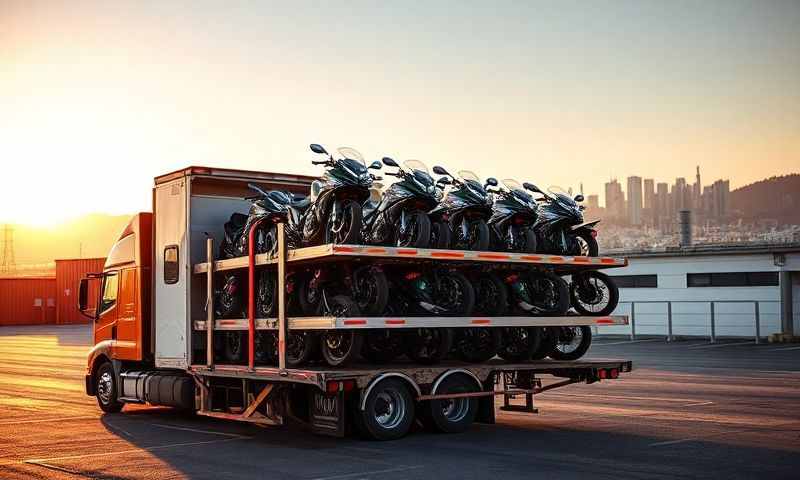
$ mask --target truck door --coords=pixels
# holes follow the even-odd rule
[[[118,272],[114,271],[104,273],[102,281],[100,299],[97,309],[97,315],[94,328],[94,332],[95,344],[104,340],[116,340],[117,316],[118,316],[117,305],[119,278]]]

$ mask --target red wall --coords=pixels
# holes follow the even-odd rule
[[[87,273],[102,273],[105,258],[91,258],[89,259],[76,259],[56,260],[56,279],[57,311],[55,323],[62,324],[87,323],[91,321],[79,313],[77,309],[79,285],[80,279],[84,278]],[[88,301],[89,306],[94,306],[99,292],[99,280],[90,280],[89,284]]]
[[[23,277],[21,278],[0,278],[0,325],[18,325],[56,323],[56,279],[52,277]]]

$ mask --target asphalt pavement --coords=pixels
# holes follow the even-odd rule
[[[315,436],[302,431],[180,415],[167,408],[128,406],[119,414],[102,414],[93,398],[84,395],[82,380],[91,334],[87,326],[0,327],[0,478],[96,478],[151,479],[174,478],[356,479],[617,478],[798,478],[800,467],[800,345],[758,345],[739,339],[711,345],[701,339],[667,343],[662,340],[596,339],[588,357],[633,359],[635,371],[616,380],[592,385],[576,384],[537,396],[538,415],[499,411],[496,425],[476,425],[464,434],[444,435],[417,431],[402,440],[382,443]]]

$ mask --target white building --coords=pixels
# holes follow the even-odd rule
[[[638,335],[668,335],[670,311],[672,319],[672,336],[711,336],[713,319],[715,337],[754,337],[756,330],[756,317],[759,316],[759,332],[761,337],[778,332],[800,334],[800,244],[787,246],[698,246],[663,252],[633,253],[625,255],[631,261],[628,267],[605,271],[614,277],[620,287],[620,303],[615,313],[631,315],[633,326],[610,326],[601,328],[599,334],[630,334],[632,329]]]

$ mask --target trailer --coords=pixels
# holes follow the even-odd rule
[[[118,412],[125,403],[145,403],[183,408],[204,416],[271,425],[298,424],[322,434],[342,436],[353,430],[373,439],[394,439],[405,435],[416,420],[443,432],[464,431],[473,421],[494,423],[496,396],[503,396],[503,408],[535,413],[534,395],[567,385],[615,379],[633,367],[626,360],[501,362],[496,360],[478,364],[449,361],[434,366],[395,362],[386,365],[358,364],[345,367],[316,366],[288,367],[286,360],[287,337],[292,330],[418,329],[433,326],[443,328],[584,326],[627,324],[626,316],[493,317],[367,316],[288,316],[285,279],[293,270],[311,265],[428,263],[466,268],[498,269],[519,268],[544,269],[561,275],[627,265],[626,259],[329,244],[288,250],[282,224],[278,224],[277,255],[255,255],[251,240],[249,256],[218,261],[213,252],[223,235],[222,226],[232,212],[247,212],[247,184],[306,193],[313,178],[303,176],[200,167],[192,167],[155,178],[152,213],[140,213],[132,220],[110,252],[103,271],[81,281],[79,309],[94,320],[94,345],[87,363],[86,394],[96,396],[102,410]],[[247,272],[247,319],[219,319],[214,316],[215,276],[226,271]],[[258,269],[275,269],[278,278],[276,318],[256,318],[254,278]],[[216,339],[224,332],[239,332],[247,338],[247,362],[227,365],[216,356]],[[277,360],[273,366],[256,363],[257,333],[274,330],[277,342]],[[94,310],[87,296],[89,281],[99,281],[101,286]],[[551,376],[557,380],[544,384],[542,376]]]

